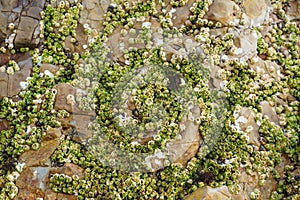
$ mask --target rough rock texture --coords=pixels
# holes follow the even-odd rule
[[[197,124],[191,121],[187,120],[188,121],[184,122],[185,130],[180,133],[181,138],[172,140],[167,143],[168,156],[169,155],[172,162],[173,163],[179,163],[185,166],[189,160],[197,154],[200,144],[201,139]],[[193,115],[195,119],[200,116],[200,109],[201,108],[197,107],[193,109]]]
[[[19,62],[18,64],[20,68],[20,71],[14,73],[14,75],[9,75],[8,86],[8,96],[11,97],[18,94],[22,89],[20,82],[25,81],[30,76],[32,67],[32,62],[31,58],[27,58],[29,59]]]
[[[187,200],[227,200],[231,199],[231,195],[226,186],[224,186],[217,188],[212,188],[208,186],[204,186],[206,187],[202,187],[193,192],[191,195],[184,199]]]
[[[8,121],[5,119],[0,119],[0,133],[2,130],[6,130],[9,129],[9,121]]]
[[[39,1],[40,0],[24,1],[13,0],[11,1],[1,0],[0,3],[0,43],[4,42],[5,38],[8,38],[12,31],[8,29],[8,23],[14,23],[15,25],[16,35],[14,41],[14,46],[18,48],[23,47],[36,47],[40,41],[38,37],[39,35],[39,21],[41,18],[39,13],[43,9],[45,4],[45,0]]]
[[[80,13],[80,19],[79,21],[82,25],[87,23],[88,25],[89,23],[90,27],[99,31],[101,31],[103,28],[102,24],[104,20],[104,13],[106,13],[108,6],[110,3],[110,1],[108,0],[100,0],[102,1],[94,0],[83,0],[82,5],[83,5],[83,9]]]
[[[227,24],[234,19],[234,15],[236,12],[237,6],[233,1],[229,0],[215,0],[209,8],[209,10],[206,15],[207,15],[207,19],[211,20],[218,21],[224,24]]]
[[[19,24],[15,40],[14,41],[15,45],[17,48],[22,47],[31,46],[35,46],[38,44],[39,40],[33,40],[33,34],[35,31],[35,29],[38,29],[39,23],[39,21],[31,17],[23,16],[22,16],[20,20],[20,24]]]
[[[259,131],[258,133],[259,127],[255,120],[255,114],[253,111],[246,107],[242,107],[239,113],[239,117],[242,117],[246,119],[246,121],[238,120],[240,122],[238,122],[241,129],[241,131],[248,132],[249,139],[248,144],[254,145],[258,150],[260,143],[258,140],[259,136]],[[248,131],[249,130],[251,131]]]
[[[44,142],[42,142],[40,147],[37,151],[31,150],[27,151],[21,155],[19,159],[20,159],[21,162],[25,162],[27,167],[38,166],[49,166],[49,159],[52,154],[55,150],[56,148],[59,144],[59,138],[62,132],[58,129],[49,129],[44,139]]]
[[[8,92],[8,74],[5,72],[0,72],[0,98],[2,98],[6,96],[7,96]]]
[[[287,12],[286,12],[289,19],[290,20],[296,20],[294,19],[300,20],[300,2],[298,1],[291,1],[289,2],[290,6],[287,8]]]
[[[5,96],[11,97],[18,94],[21,90],[20,82],[22,81],[26,81],[26,78],[30,75],[32,66],[32,61],[28,54],[26,53],[18,53],[14,55],[2,54],[0,54],[0,66],[7,64],[9,60],[13,60],[17,62],[20,68],[20,71],[16,72],[12,75],[9,75],[5,72],[0,72],[0,98],[4,97]]]
[[[269,102],[265,101],[261,102],[260,104],[262,107],[262,114],[265,115],[269,117],[270,122],[274,122],[275,124],[279,125],[279,118],[275,110],[270,104]]]
[[[258,26],[262,24],[267,18],[268,20],[268,13],[269,15],[268,8],[266,2],[266,0],[244,0],[242,5],[243,5],[246,14],[250,21],[250,24],[254,26]]]
[[[48,189],[49,187],[48,182],[49,184],[49,179],[51,174],[60,173],[65,174],[71,176],[76,174],[79,178],[83,178],[84,174],[84,169],[76,165],[70,163],[66,163],[63,167],[58,168],[44,167],[29,167],[25,168],[18,179],[17,178],[16,184],[19,189],[18,195],[13,199],[20,200],[35,200],[38,198],[42,198],[50,200],[63,200],[61,199],[69,200],[73,200],[77,199],[76,196],[58,193],[54,193],[52,190]]]

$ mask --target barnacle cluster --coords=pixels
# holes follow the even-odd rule
[[[33,62],[32,71],[23,90],[16,98],[4,97],[0,99],[0,118],[9,121],[10,129],[0,131],[0,199],[12,199],[18,194],[18,188],[15,184],[24,166],[17,158],[29,149],[38,151],[48,129],[62,127],[61,121],[73,115],[69,111],[55,109],[57,90],[54,86],[61,83],[68,83],[78,89],[76,94],[69,94],[66,100],[67,104],[73,106],[77,105],[82,111],[95,111],[94,121],[88,125],[94,134],[90,141],[83,142],[75,141],[68,135],[72,128],[66,129],[57,148],[51,156],[51,166],[59,167],[69,162],[84,168],[84,177],[56,173],[50,175],[49,187],[55,192],[74,195],[79,199],[182,199],[200,187],[207,185],[214,187],[227,185],[232,194],[238,194],[242,189],[239,183],[242,169],[249,175],[258,175],[258,186],[248,194],[250,199],[261,199],[262,189],[271,176],[276,180],[276,189],[270,195],[270,199],[299,199],[299,176],[292,173],[299,167],[300,159],[299,135],[300,129],[299,103],[300,99],[299,41],[300,29],[299,21],[289,19],[285,12],[290,3],[284,0],[271,2],[276,23],[268,20],[264,25],[249,28],[257,39],[256,54],[242,57],[243,49],[238,47],[236,28],[245,26],[246,21],[242,20],[225,24],[215,20],[210,20],[206,16],[213,1],[208,0],[202,1],[171,0],[167,6],[165,1],[112,1],[105,11],[102,30],[98,30],[88,24],[80,24],[80,12],[84,9],[85,1],[50,1],[41,13],[40,36],[43,40],[41,49],[30,49],[26,47],[16,49],[8,44],[0,49],[3,54],[8,48],[12,53],[29,51]],[[163,167],[147,171],[138,171],[137,161],[143,164],[144,160],[136,160],[136,157],[128,157],[124,152],[158,154],[159,150],[167,147],[171,140],[180,140],[181,134],[187,127],[188,120],[196,126],[201,138],[197,153],[184,164],[164,159]],[[21,69],[13,59],[0,68],[0,72],[12,75]],[[185,8],[189,10],[188,16],[180,26],[174,24],[176,9]],[[56,73],[40,72],[41,62],[61,67]],[[239,115],[246,109],[253,114],[253,124],[241,129],[240,125],[251,120]],[[220,97],[217,90],[222,90],[226,98],[217,102],[224,104],[225,109],[213,110],[214,101]],[[267,114],[261,102],[268,102],[274,110],[278,123]],[[282,162],[284,156],[290,163],[284,167],[284,173],[280,174],[277,166]],[[66,47],[67,41],[76,46],[83,45],[74,50]],[[114,168],[116,162],[126,163],[121,170]],[[194,116],[191,109],[198,107],[202,111]],[[86,43],[82,44],[77,37],[87,37]],[[257,125],[257,135],[253,136],[252,131]],[[117,146],[121,151],[113,151],[112,145]],[[9,23],[9,29],[14,30],[14,25]],[[259,146],[253,141],[253,137],[257,138]],[[239,7],[242,1],[234,1]],[[126,161],[119,161],[123,156]],[[219,127],[219,123],[225,124]]]

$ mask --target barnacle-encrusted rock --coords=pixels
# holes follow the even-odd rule
[[[20,68],[20,71],[16,72],[12,75],[9,75],[8,86],[8,96],[11,97],[15,95],[19,94],[22,89],[22,87],[20,83],[26,81],[26,79],[30,76],[32,67],[32,62],[31,58],[27,58],[29,59],[19,62],[18,64]]]
[[[218,188],[214,188],[207,186],[199,188],[195,191],[184,200],[227,200],[231,199],[231,195],[226,186],[223,186]]]
[[[238,7],[233,1],[229,0],[215,0],[211,5],[209,8],[209,10],[206,15],[207,19],[211,20],[218,21],[224,24],[227,24],[235,18],[234,14],[237,13]]]
[[[185,130],[180,133],[181,138],[172,140],[169,142],[167,144],[168,155],[170,156],[170,160],[174,163],[179,163],[185,166],[190,159],[194,157],[197,153],[201,142],[201,139],[200,134],[198,128],[199,125],[193,121],[188,120],[182,123],[185,127]],[[200,116],[200,108],[196,106],[193,110],[193,116],[195,119]]]
[[[51,140],[42,142],[40,147],[37,151],[31,150],[27,151],[20,156],[20,160],[21,162],[25,162],[27,167],[34,166],[42,166],[49,165],[49,159],[52,154],[55,150],[59,143],[59,139],[53,139],[55,140]]]

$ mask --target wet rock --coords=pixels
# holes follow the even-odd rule
[[[36,43],[32,44],[33,35],[35,31],[35,29],[38,29],[39,27],[39,21],[33,18],[25,16],[22,16],[17,30],[16,37],[14,41],[14,43],[17,48],[31,46],[29,47],[34,47],[37,45]]]
[[[242,5],[243,5],[246,14],[251,22],[250,23],[254,26],[258,26],[262,24],[268,17],[268,8],[266,2],[266,0],[244,0]]]
[[[49,165],[49,159],[52,154],[55,150],[56,148],[59,144],[59,139],[54,139],[56,140],[45,141],[41,143],[40,147],[37,151],[31,150],[27,151],[20,156],[20,160],[21,162],[25,162],[27,167],[34,166],[45,166]]]
[[[238,12],[236,10],[238,7],[233,1],[229,0],[215,0],[211,5],[206,15],[207,19],[215,21],[218,21],[224,24],[227,24],[234,19],[234,13]]]
[[[224,186],[217,188],[212,188],[208,186],[204,186],[206,187],[202,187],[193,192],[192,194],[185,198],[185,200],[227,200],[231,199],[231,195],[226,186]]]

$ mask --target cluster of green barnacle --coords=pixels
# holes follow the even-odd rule
[[[41,13],[42,19],[40,22],[41,26],[40,37],[45,38],[43,42],[44,47],[42,55],[43,62],[57,65],[61,65],[65,67],[65,70],[60,74],[60,78],[62,78],[62,81],[66,81],[66,77],[71,77],[73,70],[72,66],[74,66],[78,60],[79,56],[75,54],[73,55],[65,49],[65,41],[68,36],[73,37],[69,40],[76,45],[76,32],[75,30],[77,26],[79,17],[79,13],[82,8],[82,5],[78,3],[75,5],[67,7],[62,0],[57,8],[53,7],[49,4]]]

